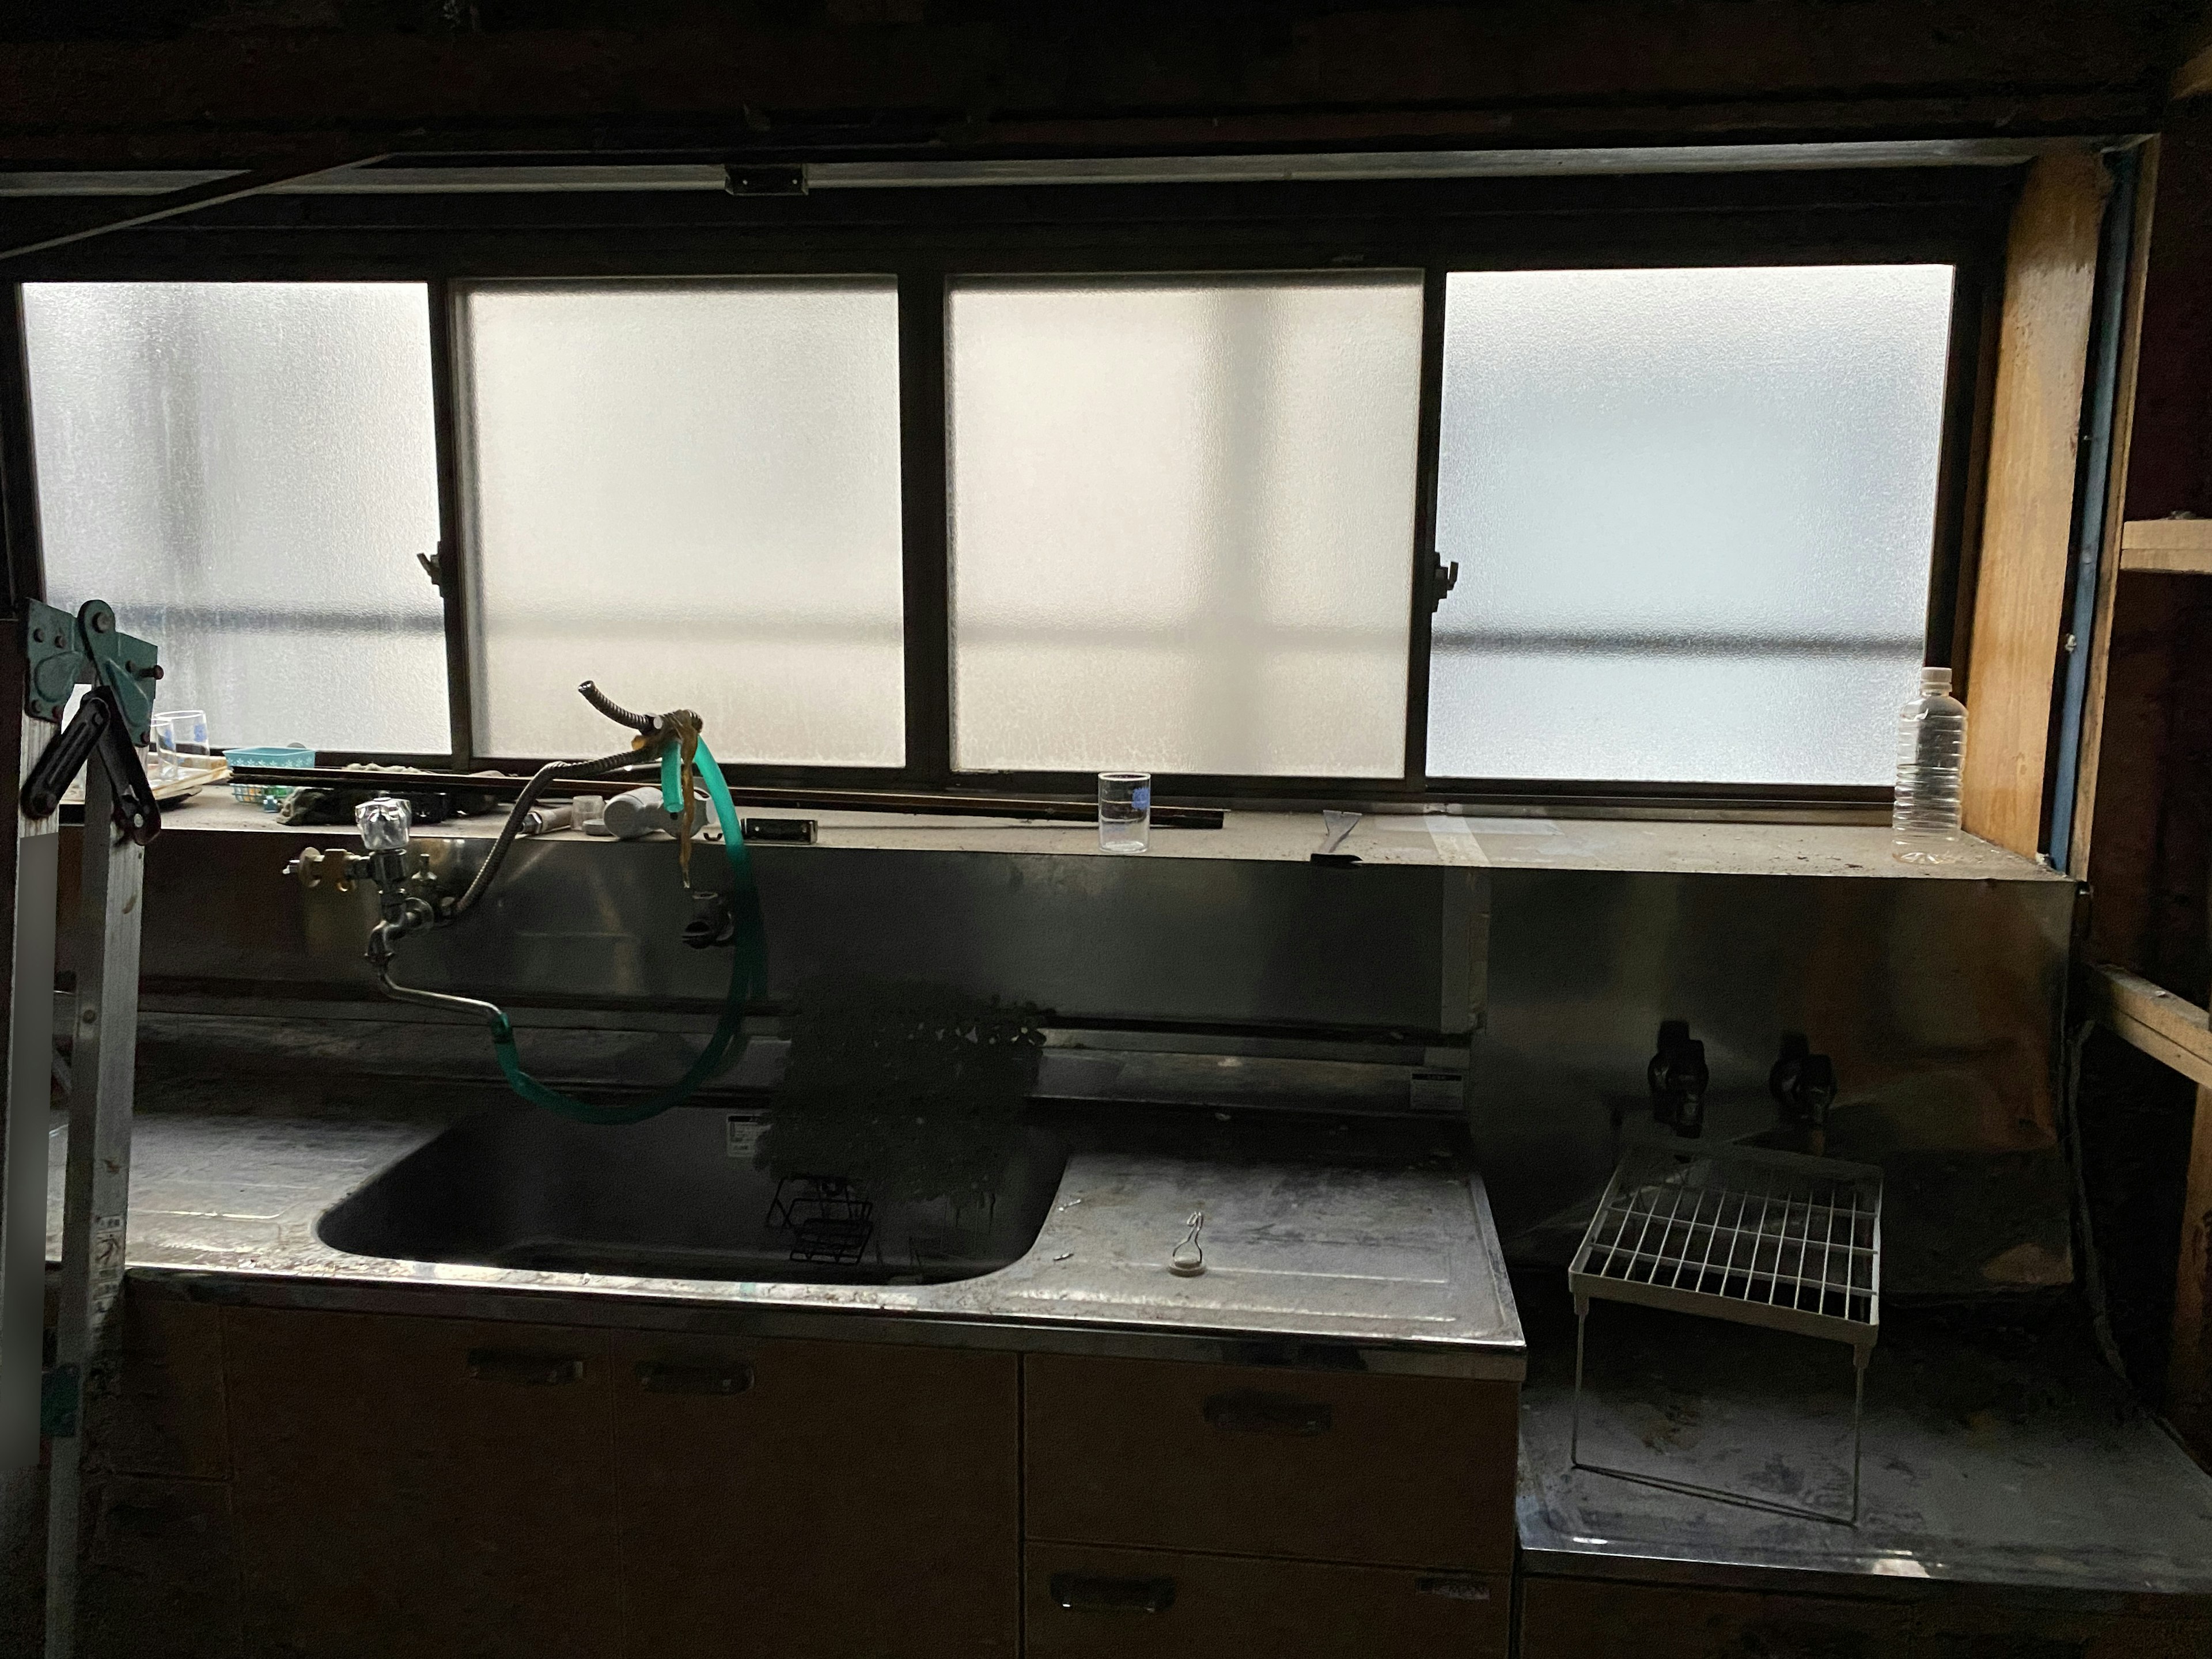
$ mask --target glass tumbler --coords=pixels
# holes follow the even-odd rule
[[[208,734],[207,716],[204,711],[195,709],[179,709],[167,712],[161,716],[169,722],[174,748],[179,754],[205,756],[210,752]]]
[[[178,760],[179,752],[172,715],[157,714],[150,720],[149,754],[154,763],[153,778],[158,781],[172,781],[181,776],[183,769]]]
[[[1099,773],[1097,780],[1098,837],[1102,850],[1116,853],[1142,853],[1147,849],[1151,812],[1151,774],[1144,772],[1120,771]]]

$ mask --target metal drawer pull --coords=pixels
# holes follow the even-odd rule
[[[1455,1600],[1486,1602],[1492,1599],[1492,1589],[1488,1584],[1472,1579],[1442,1577],[1424,1577],[1416,1581],[1416,1593]]]
[[[1126,1578],[1061,1572],[1052,1575],[1048,1583],[1053,1600],[1062,1609],[1077,1611],[1130,1612],[1153,1614],[1164,1613],[1172,1607],[1176,1594],[1176,1581],[1170,1577]]]
[[[1208,1425],[1223,1432],[1254,1433],[1304,1437],[1325,1434],[1333,1425],[1333,1407],[1328,1403],[1302,1401],[1291,1396],[1254,1391],[1243,1391],[1211,1396],[1204,1402],[1204,1416]]]
[[[748,1392],[753,1385],[754,1375],[751,1365],[740,1362],[719,1364],[686,1364],[641,1361],[635,1368],[643,1392],[659,1394],[729,1396]]]
[[[546,1353],[488,1349],[471,1349],[466,1355],[466,1375],[472,1379],[520,1386],[556,1386],[582,1382],[586,1370],[582,1358]]]

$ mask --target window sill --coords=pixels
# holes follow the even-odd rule
[[[1902,866],[1891,857],[1887,826],[1626,819],[1468,817],[1434,812],[1364,815],[1340,848],[1369,866],[1469,867],[1539,871],[1609,871],[1728,875],[2064,882],[2070,878],[1978,839],[1966,837],[1957,862],[1935,866]],[[759,815],[812,817],[817,826],[817,848],[1105,857],[1091,825],[1015,820],[817,811]],[[1154,829],[1146,858],[1304,863],[1321,843],[1322,823],[1317,812],[1232,811],[1219,830]],[[288,826],[261,811],[222,799],[205,798],[169,815],[164,827],[179,831],[283,832],[309,839],[351,839],[339,826]],[[495,836],[502,820],[488,815],[424,828],[417,833],[450,837]],[[568,831],[551,839],[590,840]]]

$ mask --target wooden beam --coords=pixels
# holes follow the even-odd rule
[[[2212,21],[2198,29],[2193,52],[2182,63],[2173,74],[2170,88],[2170,97],[2179,100],[2212,92]]]
[[[2046,156],[2032,164],[2010,228],[1970,664],[1970,715],[1962,788],[1963,825],[1970,832],[2029,858],[2039,850],[2052,692],[2072,559],[2075,465],[2103,210],[2111,180],[2100,157],[2075,154]]]
[[[2212,1447],[2212,1352],[2207,1346],[2208,1312],[2212,1312],[2212,1088],[2201,1084],[2197,1088],[2189,1162],[2185,1177],[2182,1231],[2163,1403],[2166,1416],[2202,1462]]]
[[[2131,1045],[2204,1087],[2212,1087],[2212,1025],[2208,1025],[2208,1011],[2125,969],[2101,963],[2088,969],[2084,988],[2088,1013]],[[2212,1163],[2212,1137],[2203,1144],[2207,1163]]]
[[[2150,520],[2128,522],[2123,530],[2121,567],[2124,570],[2179,574],[2212,574],[2212,520]]]
[[[2154,136],[2142,145],[2136,180],[2127,276],[2121,315],[2121,340],[2114,398],[2111,447],[2094,614],[2086,638],[2090,650],[2066,869],[2080,878],[2088,875],[2118,595],[2118,576],[2124,565],[2124,514],[2131,453],[2143,313],[2159,173],[2160,140]]]

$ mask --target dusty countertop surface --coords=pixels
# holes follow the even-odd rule
[[[1574,1326],[1563,1276],[1521,1276],[1533,1356],[1522,1397],[1518,1525],[1526,1571],[1534,1575],[1700,1583],[1742,1589],[1917,1599],[1944,1585],[2011,1586],[2008,1597],[2095,1594],[2136,1613],[2170,1614],[2179,1596],[2196,1619],[2212,1612],[2212,1477],[2200,1470],[2103,1361],[2080,1299],[2060,1293],[1942,1308],[1887,1306],[1867,1374],[1860,1510],[1856,1524],[1805,1518],[1662,1487],[1656,1480],[1719,1489],[1759,1504],[1847,1513],[1850,1492],[1852,1358],[1843,1345],[1619,1304],[1593,1303],[1587,1328],[1580,1460],[1638,1478],[1572,1467]]]
[[[142,1110],[134,1120],[128,1262],[131,1272],[228,1300],[616,1323],[633,1315],[693,1325],[860,1316],[869,1334],[1001,1346],[1054,1346],[1074,1340],[1087,1351],[1144,1354],[1210,1340],[1218,1358],[1258,1343],[1295,1358],[1306,1345],[1359,1351],[1366,1368],[1516,1379],[1523,1370],[1523,1340],[1480,1177],[1446,1167],[1384,1167],[1097,1150],[1073,1151],[1035,1244],[1010,1267],[976,1278],[924,1285],[792,1283],[633,1277],[392,1259],[340,1252],[320,1241],[318,1219],[390,1165],[431,1141],[450,1121]],[[50,1138],[48,1255],[59,1259],[67,1120],[57,1115]],[[1192,1279],[1171,1274],[1166,1259],[1196,1207],[1205,1209],[1205,1273]]]

